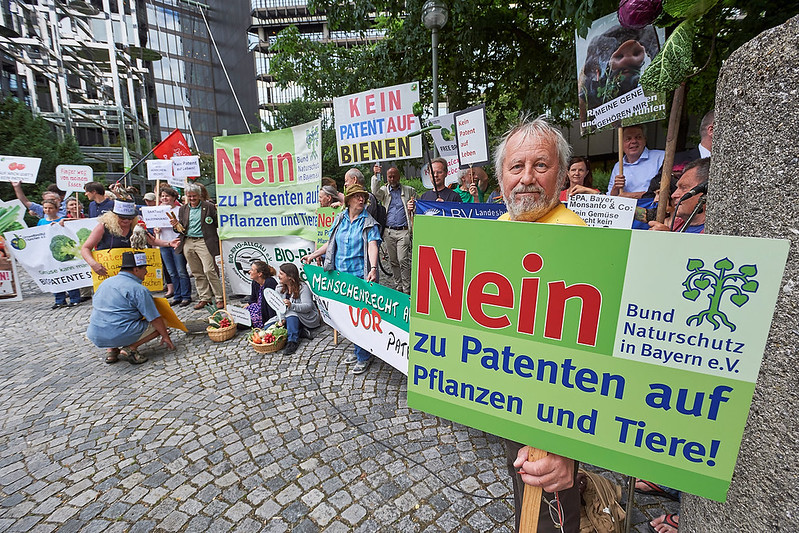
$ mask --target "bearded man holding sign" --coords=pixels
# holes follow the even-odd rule
[[[584,226],[586,222],[559,202],[559,193],[567,177],[570,147],[561,133],[540,117],[533,120],[523,117],[521,122],[504,135],[494,155],[496,174],[508,212],[498,219]],[[580,493],[575,483],[577,465],[574,460],[532,448],[506,439],[506,448],[509,471],[513,478],[516,527],[518,531],[522,515],[524,484],[543,489],[543,499],[538,518],[538,531],[550,533],[573,533],[579,531],[580,513]],[[551,514],[548,505],[554,504],[556,508]]]

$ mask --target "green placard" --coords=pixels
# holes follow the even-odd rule
[[[214,138],[214,150],[219,222],[219,235],[221,239],[296,235],[312,241],[316,240],[316,209],[318,205],[318,189],[321,178],[320,120],[298,126],[266,133],[218,137]]]
[[[328,242],[331,229],[336,216],[345,208],[342,206],[337,208],[329,207],[321,207],[317,209],[317,236],[316,243],[317,249],[321,247]]]
[[[551,225],[530,223],[417,217],[414,229],[414,274],[411,306],[408,399],[409,406],[539,448],[720,501],[726,498],[788,251],[787,241]]]

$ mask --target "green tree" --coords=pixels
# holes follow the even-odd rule
[[[55,167],[61,164],[83,164],[83,157],[74,138],[68,135],[63,142],[59,142],[49,124],[42,117],[34,117],[31,111],[16,98],[1,98],[0,103],[0,151],[4,155],[41,158],[36,184],[23,184],[23,190],[31,201],[38,201],[48,185],[55,183]],[[10,183],[0,182],[0,198],[7,200],[14,199],[15,195]]]

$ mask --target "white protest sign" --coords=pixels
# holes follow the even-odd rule
[[[34,280],[42,291],[54,293],[85,287],[92,286],[91,269],[80,254],[80,247],[97,224],[96,218],[68,221],[62,226],[57,223],[4,233],[7,249]]]
[[[171,178],[172,174],[172,160],[165,160],[157,159],[155,160],[150,160],[146,161],[147,165],[147,179],[150,181],[155,181],[160,180],[165,181]]]
[[[59,188],[67,192],[74,191],[84,191],[84,185],[93,180],[93,170],[90,166],[84,165],[58,165],[56,168],[56,183]]]
[[[454,184],[458,182],[458,172],[460,168],[460,163],[458,158],[457,143],[455,136],[455,128],[454,117],[451,112],[450,114],[430,118],[428,122],[432,125],[440,125],[442,129],[435,129],[429,131],[440,156],[447,161],[447,176],[445,180],[446,185]],[[422,180],[425,187],[429,189],[433,188],[430,172],[430,166],[426,162],[422,168]]]
[[[264,299],[267,304],[278,313],[283,314],[286,312],[287,307],[284,302],[284,300],[275,289],[268,288],[264,288],[263,293]]]
[[[0,156],[0,157],[0,181],[5,181],[9,182],[18,181],[24,183],[35,183],[42,158],[37,158],[6,156]]]
[[[169,185],[174,188],[186,188],[186,177],[180,177],[169,174],[167,181]]]
[[[231,316],[236,323],[248,326],[252,325],[250,312],[245,308],[240,307],[230,304],[226,305],[226,310]]]
[[[333,99],[338,159],[340,166],[389,160],[416,158],[422,157],[421,136],[408,137],[408,133],[420,129],[419,121],[413,112],[413,105],[419,102],[419,85],[417,81],[405,84],[370,90]]]
[[[612,123],[627,117],[635,115],[648,107],[648,102],[654,97],[647,97],[644,93],[643,89],[639,86],[629,92],[594,109],[594,125],[598,128],[602,128]]]
[[[170,219],[166,213],[172,210],[172,207],[167,205],[163,205],[159,206],[140,206],[141,217],[148,228],[156,228],[171,227]]]
[[[200,176],[200,172],[199,157],[195,155],[190,156],[175,156],[171,159],[173,166],[173,173],[176,178],[196,177]]]
[[[567,206],[585,221],[588,226],[595,227],[606,227],[631,229],[637,203],[636,199],[592,194],[586,195],[575,195],[569,198]]]
[[[460,168],[466,168],[476,165],[484,165],[489,162],[489,156],[488,140],[485,113],[485,105],[482,104],[454,114],[457,148],[460,161]]]

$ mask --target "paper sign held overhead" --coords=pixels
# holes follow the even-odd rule
[[[440,125],[442,129],[434,129],[429,131],[440,157],[444,158],[447,162],[447,176],[445,180],[445,185],[454,184],[458,182],[458,174],[460,167],[455,130],[454,114],[450,113],[436,117],[431,117],[428,121],[430,125]],[[422,180],[425,187],[429,189],[433,188],[428,161],[426,160],[422,170]]]
[[[84,191],[84,185],[93,181],[93,169],[87,165],[58,165],[56,168],[56,184],[62,190],[67,192],[74,191]]]
[[[141,206],[140,209],[141,217],[148,228],[171,228],[171,223],[169,218],[166,213],[172,210],[172,207],[167,205],[162,205],[158,206]]]
[[[35,183],[36,181],[41,159],[39,158],[7,156],[0,155],[0,181],[12,182],[17,181],[24,183]]]
[[[161,180],[162,181],[168,181],[172,176],[172,160],[159,160],[150,160],[146,161],[147,167],[147,179],[151,181]]]
[[[461,169],[468,168],[472,166],[481,166],[487,164],[489,160],[488,138],[485,115],[485,104],[454,113],[456,140]]]
[[[175,178],[180,178],[199,177],[200,173],[199,156],[194,155],[192,156],[175,156],[171,159],[173,166],[172,168]]]

